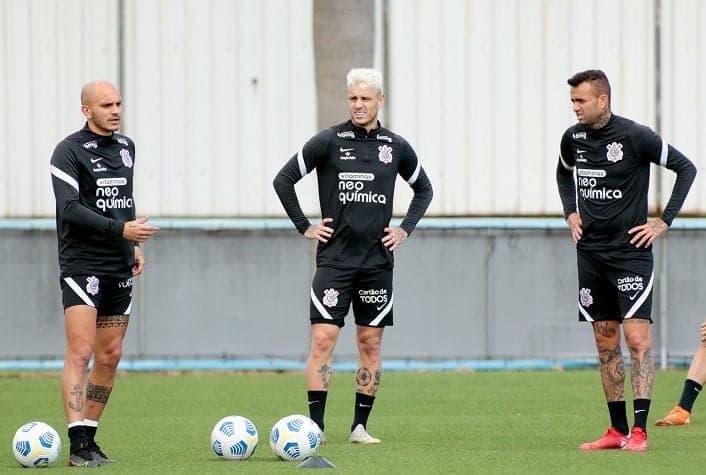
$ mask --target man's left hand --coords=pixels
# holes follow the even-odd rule
[[[133,276],[139,276],[142,272],[144,268],[146,262],[141,249],[139,246],[134,246],[134,255],[135,263],[132,270]]]
[[[635,245],[637,248],[644,247],[649,247],[658,236],[668,229],[667,225],[661,218],[657,218],[651,219],[646,223],[632,228],[627,233],[633,236],[630,243]]]
[[[408,237],[408,233],[403,229],[399,227],[387,227],[383,230],[386,234],[382,239],[382,244],[386,247],[391,251],[393,251],[403,244]]]

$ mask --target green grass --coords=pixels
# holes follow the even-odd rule
[[[577,449],[578,444],[598,437],[610,425],[597,370],[490,372],[386,372],[368,427],[371,433],[384,441],[380,446],[360,446],[347,443],[352,415],[353,374],[340,372],[334,378],[327,408],[326,426],[327,446],[318,452],[337,465],[331,472],[346,474],[538,473],[585,474],[611,473],[630,474],[702,473],[706,455],[706,411],[700,412],[699,401],[690,427],[657,428],[652,424],[679,400],[685,369],[657,372],[649,428],[649,450],[646,454],[615,451],[584,453]],[[277,461],[269,448],[268,433],[276,419],[292,413],[306,413],[304,378],[302,373],[264,374],[226,374],[212,373],[172,375],[121,373],[99,430],[98,439],[107,453],[119,463],[94,469],[104,473],[194,474],[245,473],[269,474],[298,472],[297,463]],[[46,471],[59,474],[77,470],[66,467],[67,439],[59,395],[59,374],[5,374],[0,379],[0,473],[28,473],[14,461],[10,443],[17,427],[30,420],[42,420],[56,427],[65,445],[59,462]],[[230,413],[248,416],[259,429],[259,447],[249,461],[218,461],[209,446],[210,431],[217,420]]]

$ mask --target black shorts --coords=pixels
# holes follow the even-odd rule
[[[357,325],[376,327],[392,326],[393,322],[393,269],[370,270],[342,269],[327,267],[318,267],[314,276],[311,289],[310,323],[331,323],[343,327],[345,318],[352,302],[355,321]]]
[[[114,279],[109,277],[85,274],[61,278],[62,301],[64,309],[76,305],[87,305],[96,308],[98,316],[123,315],[129,315],[131,311],[132,299],[132,277],[119,279]]]
[[[589,322],[607,320],[622,321],[629,318],[641,318],[651,321],[652,292],[654,278],[652,252],[604,252],[600,253],[579,251],[577,257],[579,292],[578,298],[579,320]]]

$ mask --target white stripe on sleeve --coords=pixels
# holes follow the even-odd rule
[[[51,174],[62,181],[69,185],[77,191],[79,191],[78,181],[63,171],[56,167],[57,166],[51,165]]]
[[[668,150],[668,144],[664,138],[662,138],[662,145],[660,157],[660,165],[664,167],[666,167],[667,162]]]
[[[415,170],[408,180],[407,181],[410,186],[414,184],[418,178],[421,170],[421,164],[418,162]]]
[[[297,159],[299,167],[299,170],[302,178],[307,175],[307,174],[306,164],[303,156],[303,149],[300,149],[297,154]]]

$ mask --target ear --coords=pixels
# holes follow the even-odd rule
[[[598,99],[601,110],[606,110],[609,106],[609,97],[607,94],[603,94],[599,96],[598,95]]]
[[[88,119],[92,118],[92,113],[90,108],[86,105],[82,105],[81,107],[81,111],[84,116]]]

